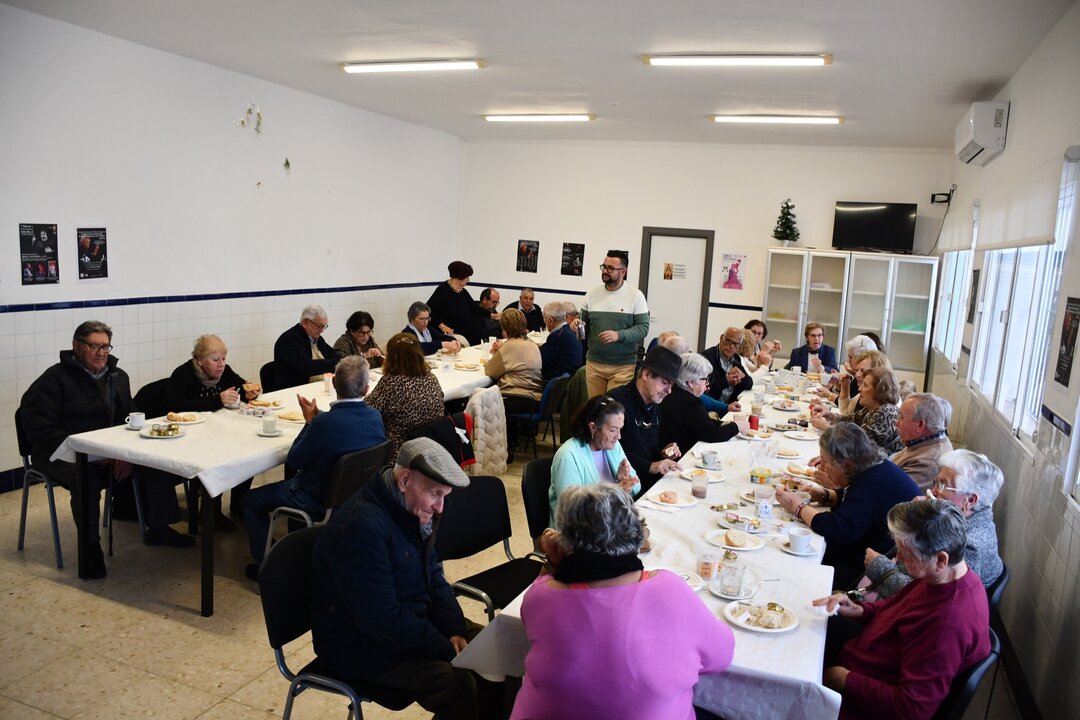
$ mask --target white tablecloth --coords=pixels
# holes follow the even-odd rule
[[[491,386],[494,382],[485,373],[480,360],[484,356],[484,346],[475,346],[462,349],[457,356],[445,357],[439,354],[428,356],[428,360],[432,361],[437,365],[431,370],[438,380],[443,390],[444,401],[469,398],[474,390]],[[376,369],[371,372],[371,390],[375,387],[382,375],[381,370]],[[455,368],[456,363],[477,365],[477,369],[467,370]]]

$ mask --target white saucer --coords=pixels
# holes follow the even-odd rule
[[[126,424],[125,429],[131,431],[140,432],[145,426],[139,428],[135,428],[128,425],[127,426]]]
[[[787,541],[783,541],[779,544],[779,548],[785,553],[799,557],[808,557],[816,554],[817,550],[811,542],[806,553],[798,553],[791,549],[790,545]]]
[[[261,430],[257,430],[257,435],[263,437],[277,437],[282,434],[282,430],[279,429],[272,433],[266,433]]]

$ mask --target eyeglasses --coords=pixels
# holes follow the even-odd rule
[[[943,493],[958,493],[959,489],[954,486],[948,485],[946,480],[937,479],[935,482],[935,486],[937,491]]]
[[[414,322],[418,321],[423,322],[428,322],[430,319],[430,315],[419,315],[414,318]]]
[[[722,335],[721,342],[731,345],[738,345],[741,341],[741,339],[732,339]]]
[[[599,268],[608,272],[614,272],[627,269],[624,267],[612,266],[605,264],[601,264]]]
[[[355,331],[358,335],[369,335],[373,332],[372,331],[371,329],[364,329],[362,328]]]
[[[103,352],[107,354],[110,353],[114,346],[110,344],[103,344],[91,343],[81,339],[77,340],[94,353]]]
[[[310,319],[306,320],[320,331],[324,331],[328,326],[328,324],[319,323],[313,320]]]

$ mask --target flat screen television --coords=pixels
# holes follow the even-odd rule
[[[841,201],[836,203],[832,247],[846,249],[866,249],[902,253],[912,253],[917,210],[917,203],[852,202]]]

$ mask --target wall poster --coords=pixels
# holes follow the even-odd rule
[[[79,228],[77,232],[78,244],[77,253],[80,279],[108,278],[106,228]]]
[[[529,240],[518,240],[516,271],[521,272],[526,272],[537,273],[538,259],[539,241]]]
[[[57,244],[57,224],[37,224],[19,223],[20,261],[22,285],[59,283],[59,274]]]
[[[561,275],[582,276],[585,249],[585,245],[581,243],[563,243],[561,263]]]
[[[729,289],[742,290],[744,286],[745,269],[744,264],[746,257],[745,255],[724,253],[722,256],[722,270],[721,274],[723,278],[722,285],[723,289]]]
[[[1055,369],[1054,380],[1065,387],[1069,386],[1075,350],[1078,327],[1080,327],[1080,298],[1068,297],[1065,310],[1062,328],[1061,337]]]

